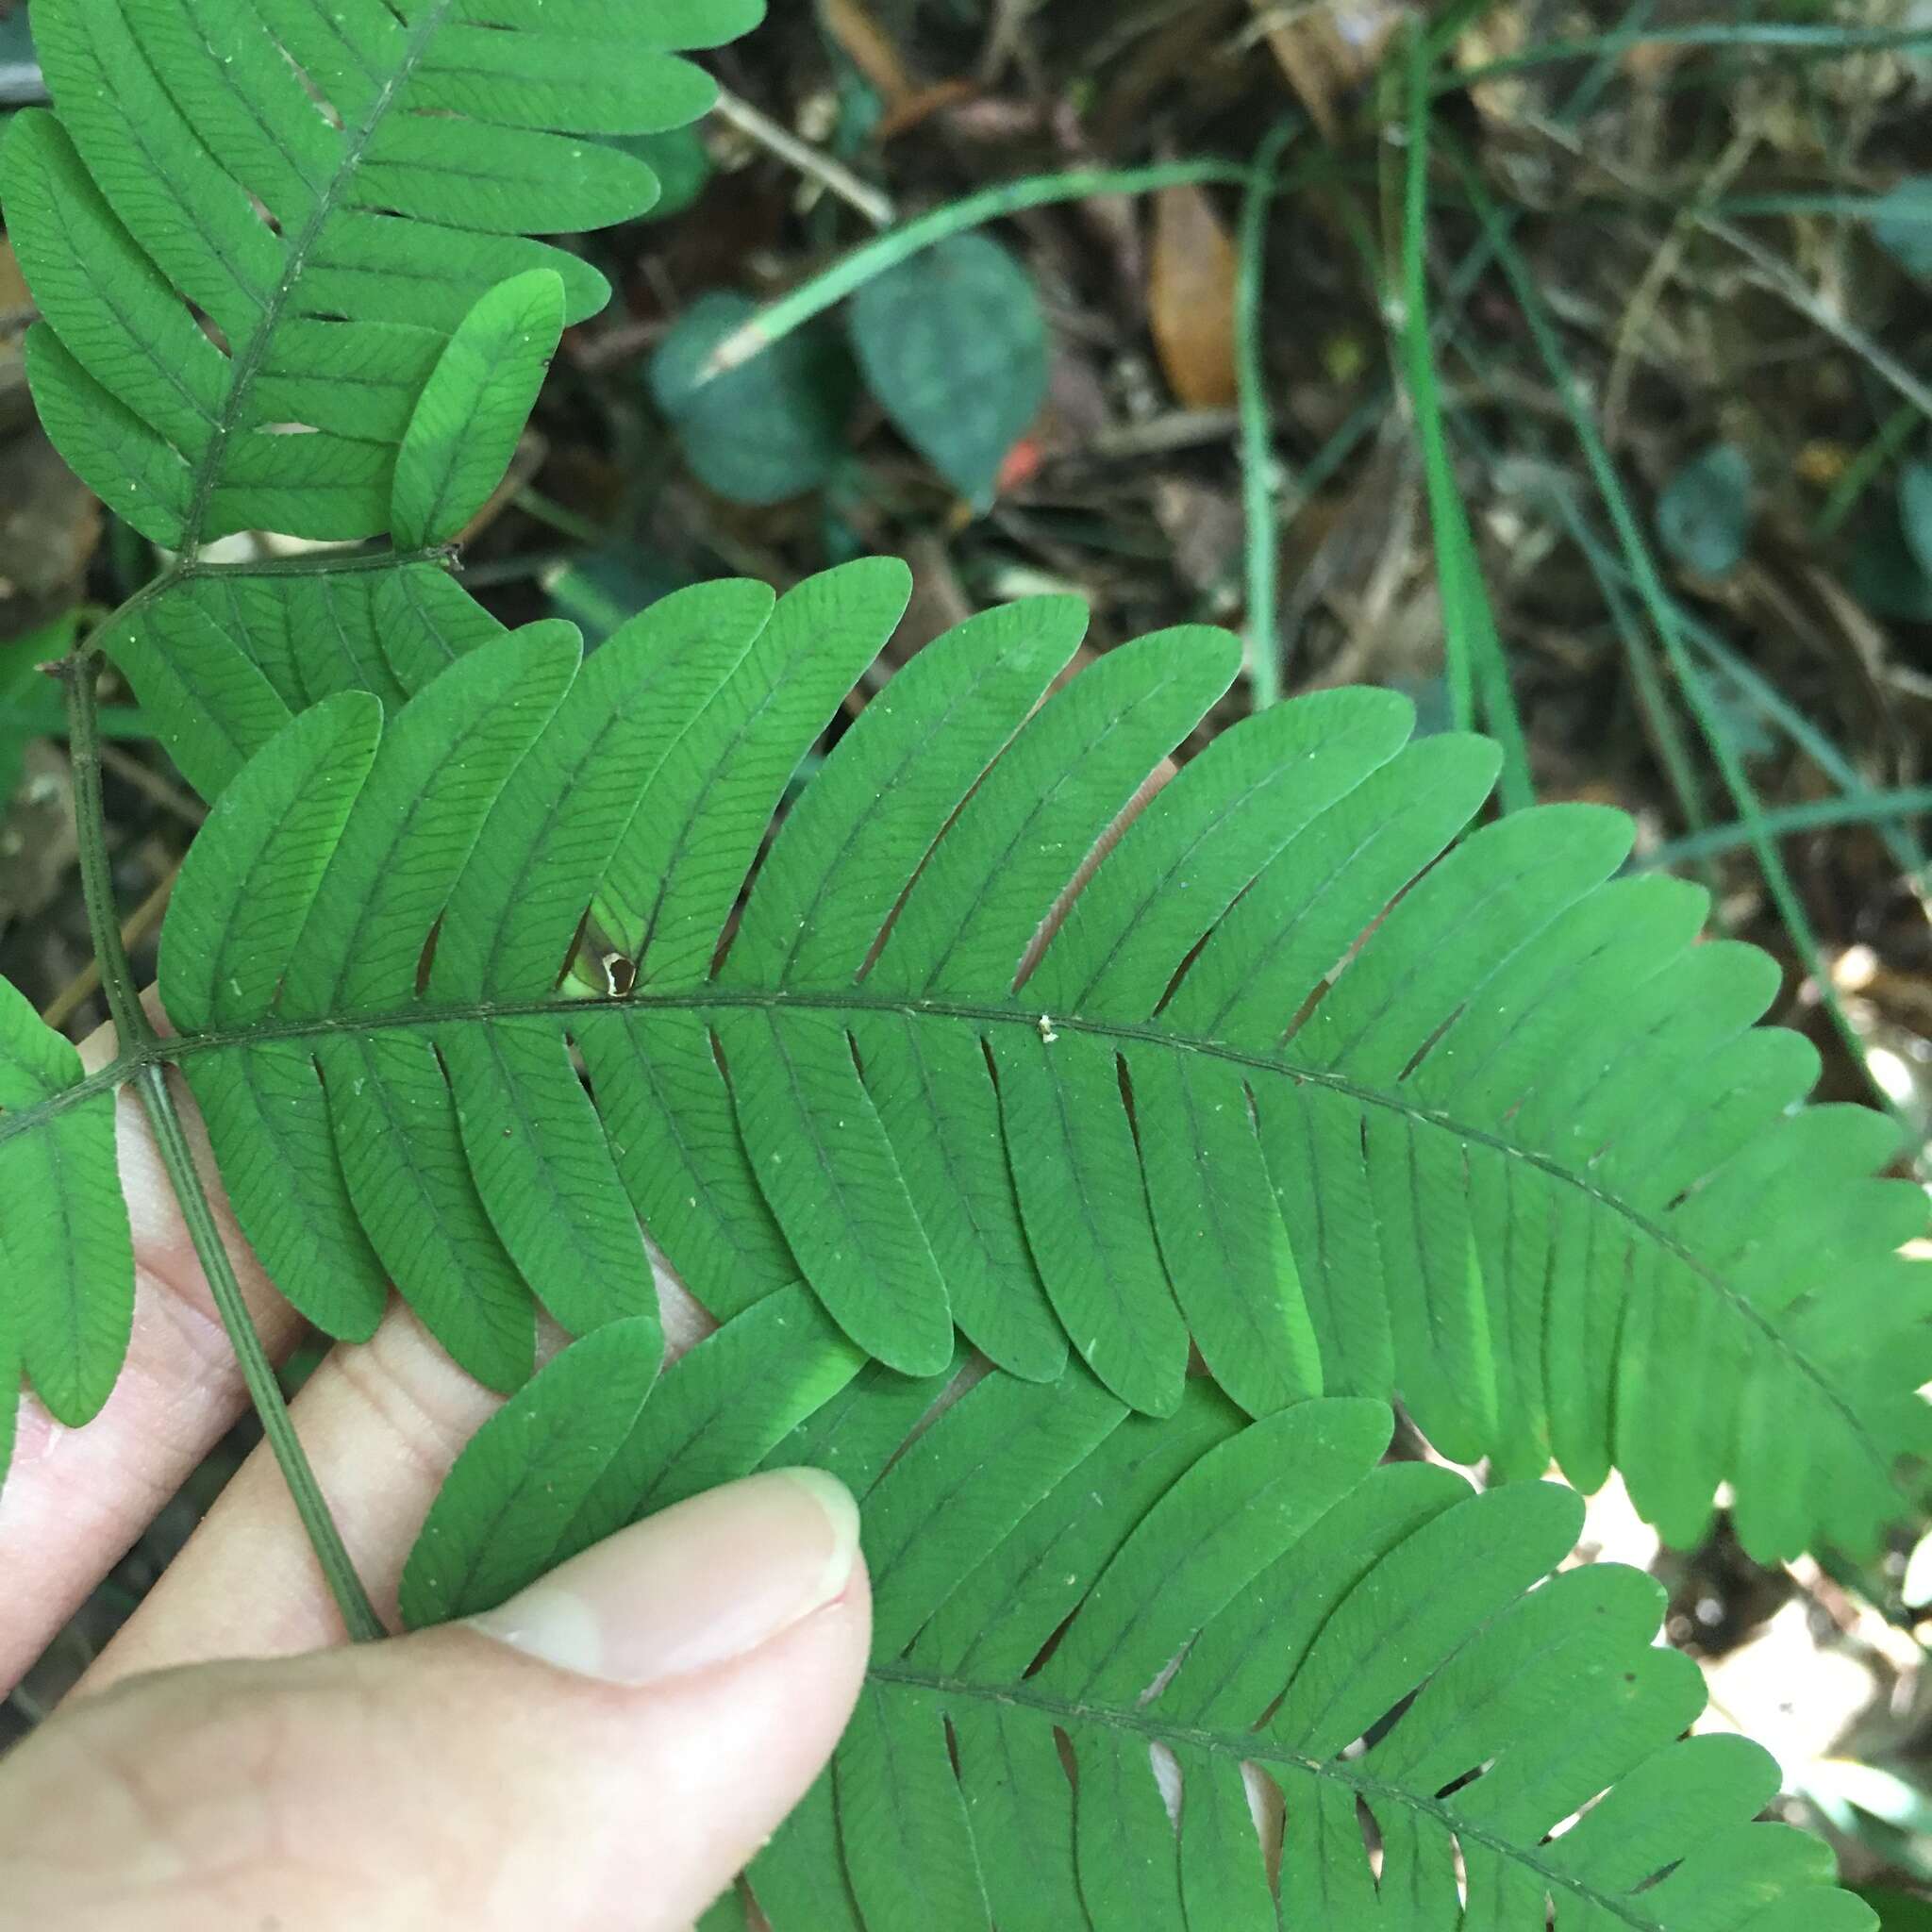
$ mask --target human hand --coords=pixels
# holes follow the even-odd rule
[[[590,1549],[488,1619],[351,1649],[271,1457],[258,1449],[224,1492],[183,1553],[53,1719],[0,1765],[0,1925],[46,1932],[225,1932],[225,1927],[328,1928],[672,1932],[688,1925],[763,1842],[828,1757],[857,1695],[868,1646],[870,1604],[851,1497],[816,1471],[762,1474],[691,1500]],[[0,1687],[9,1687],[243,1407],[241,1380],[137,1102],[122,1096],[118,1141],[138,1259],[134,1342],[113,1399],[85,1431],[64,1431],[28,1398],[0,1514]],[[362,1578],[388,1617],[409,1542],[449,1464],[497,1400],[457,1370],[398,1303],[373,1341],[329,1354],[292,1406],[304,1441]],[[224,1231],[270,1352],[286,1353],[302,1324],[261,1276],[222,1208]],[[674,1349],[698,1339],[704,1318],[670,1282],[660,1284]],[[111,1044],[98,1036],[82,1052],[104,1065]]]

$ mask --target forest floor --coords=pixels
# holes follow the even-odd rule
[[[1409,692],[1429,729],[1467,715],[1507,739],[1537,797],[1614,803],[1638,821],[1637,862],[1708,884],[1721,928],[1770,949],[1786,969],[1776,1017],[1817,1043],[1827,1097],[1884,1099],[1922,1145],[1932,1119],[1932,4],[1607,5],[1511,0],[1435,9],[1444,58],[1418,89],[1407,61],[1414,13],[1396,0],[823,0],[790,7],[710,64],[729,92],[703,130],[652,149],[670,192],[658,214],[583,243],[619,292],[604,315],[571,331],[509,479],[464,544],[465,577],[508,622],[561,612],[597,636],[677,583],[733,571],[784,583],[861,551],[904,554],[920,588],[893,650],[907,654],[975,608],[1034,590],[1076,591],[1093,608],[1093,650],[1171,623],[1224,622],[1250,636],[1254,664],[1208,728],[1271,693],[1368,681]],[[1908,1599],[1932,1599],[1932,1563],[1761,1571],[1720,1530],[1690,1557],[1665,1557],[1612,1493],[1592,1507],[1592,1544],[1655,1570],[1673,1591],[1669,1637],[1707,1664],[1714,1716],[1758,1735],[1782,1759],[1790,1802],[1834,1831],[1854,1881],[1932,1885],[1932,1690]],[[152,568],[144,543],[108,522],[33,427],[18,351],[28,298],[0,241],[0,968],[76,1037],[98,1022],[54,694],[31,668]],[[1000,244],[924,258],[955,276],[950,322],[904,331],[866,298],[829,311],[695,409],[674,394],[658,352],[804,283],[883,226],[962,203],[961,229]],[[131,710],[114,709],[108,791],[118,888],[143,971],[198,806]],[[147,1588],[247,1443],[238,1431],[0,1714],[0,1741],[32,1722]],[[1103,189],[972,223],[971,196],[1078,169]],[[25,8],[0,4],[0,113],[35,96]],[[1465,505],[1481,584],[1438,570],[1431,488]],[[1266,193],[1243,182],[1258,153],[1279,160]]]

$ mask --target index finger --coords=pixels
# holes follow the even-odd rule
[[[458,1369],[406,1307],[396,1301],[371,1341],[333,1348],[291,1405],[291,1415],[356,1569],[382,1617],[394,1628],[396,1594],[408,1553],[447,1472],[470,1437],[504,1400]],[[142,1672],[227,1658],[295,1655],[342,1642],[346,1633],[273,1457],[265,1445],[257,1447],[158,1583],[81,1682],[89,1692]],[[653,1256],[668,1359],[679,1356],[717,1325]],[[546,1322],[539,1352],[549,1352],[566,1339]]]

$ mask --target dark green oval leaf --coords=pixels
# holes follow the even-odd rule
[[[845,454],[844,427],[857,389],[857,375],[838,335],[826,327],[807,327],[786,337],[762,354],[711,379],[699,380],[712,349],[755,312],[756,305],[736,293],[717,292],[703,297],[681,317],[654,356],[648,375],[653,395],[675,429],[687,460],[705,485],[731,501],[756,505],[774,503],[821,486],[831,476]]]
[[[1735,567],[1742,557],[1752,520],[1752,475],[1748,459],[1740,449],[1728,444],[1713,446],[1681,468],[1666,487],[1657,504],[1658,531],[1666,550],[1681,564],[1703,576],[1721,576]]]
[[[1032,278],[1005,250],[983,235],[968,234],[941,242],[871,282],[854,297],[851,317],[853,337],[868,383],[902,432],[964,496],[981,507],[991,500],[1003,462],[1046,399],[1049,337]]]

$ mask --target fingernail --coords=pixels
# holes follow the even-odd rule
[[[596,1679],[633,1687],[659,1683],[745,1656],[841,1597],[858,1561],[859,1524],[856,1503],[839,1480],[812,1468],[763,1473],[688,1500],[620,1532],[572,1559],[495,1610],[470,1620],[471,1628],[559,1668]]]

